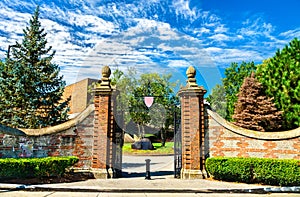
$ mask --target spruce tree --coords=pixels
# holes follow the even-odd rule
[[[0,106],[1,110],[0,115],[0,123],[8,126],[22,128],[39,128],[48,126],[58,124],[67,120],[68,105],[69,99],[65,101],[61,100],[65,85],[65,81],[63,81],[63,76],[59,75],[60,69],[58,65],[51,62],[55,54],[51,46],[47,47],[46,33],[44,31],[39,20],[39,8],[38,6],[29,22],[29,26],[24,29],[24,36],[21,43],[17,42],[8,50],[7,58],[4,64],[0,64],[0,97],[1,101]]]
[[[282,116],[281,118],[282,112],[278,111],[273,102],[273,98],[269,98],[264,94],[263,87],[255,77],[253,72],[250,77],[245,78],[243,83],[238,94],[238,101],[236,105],[233,117],[235,121],[234,124],[241,127],[248,129],[259,131],[274,131],[278,130],[281,126]]]

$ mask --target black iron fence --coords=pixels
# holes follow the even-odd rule
[[[181,118],[180,113],[176,113],[175,111],[174,118],[174,177],[176,178],[180,178],[182,165],[182,143],[181,122]]]

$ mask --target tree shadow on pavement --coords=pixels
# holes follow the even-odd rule
[[[129,172],[123,171],[122,174],[122,178],[131,178],[144,177],[146,176],[146,172]],[[153,176],[157,177],[161,176],[165,176],[174,175],[174,171],[156,171],[154,172],[150,172],[150,175]]]

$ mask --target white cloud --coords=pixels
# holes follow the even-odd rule
[[[221,20],[222,21],[220,17],[208,11],[202,11],[200,16],[198,17],[201,18],[203,26],[207,28],[207,27],[210,28],[217,28],[221,26],[222,26]]]
[[[226,35],[221,33],[217,33],[219,34],[215,34],[209,37],[211,40],[219,42],[226,41],[230,39],[229,36]]]
[[[4,31],[7,35],[0,36],[0,49],[7,51],[8,45],[14,44],[15,42],[19,40],[20,41],[22,37],[21,38],[20,34],[23,34],[23,30],[26,25],[27,25],[27,21],[29,20],[31,15],[29,14],[16,12],[9,8],[5,8],[1,7],[0,10],[1,15],[0,18],[0,29]]]
[[[285,32],[280,33],[279,36],[280,36],[290,39],[297,37],[299,38],[300,36],[300,28],[297,28],[293,30],[289,30]]]
[[[181,68],[179,67],[187,68],[192,65],[190,62],[183,60],[171,60],[168,62],[168,66],[170,67]]]
[[[80,64],[84,66],[80,69],[78,77],[83,77],[97,73],[101,66],[105,65],[109,65],[113,67],[117,65],[119,69],[126,70],[125,67],[133,66],[144,72],[152,72],[155,70],[167,70],[171,68],[176,69],[182,67],[186,67],[190,65],[199,66],[214,66],[209,55],[202,49],[200,41],[192,37],[180,33],[170,28],[169,24],[159,22],[151,20],[139,19],[137,25],[128,29],[128,31],[119,34],[106,39],[102,39],[90,52],[85,55],[83,60]],[[83,65],[89,65],[88,69]]]
[[[224,27],[224,25],[219,25],[221,26],[217,26],[215,30],[214,28],[214,33],[224,33],[228,32],[228,28]]]
[[[204,49],[206,50],[206,51],[210,53],[215,53],[223,51],[222,50],[222,48],[216,47],[209,47]]]
[[[244,61],[248,62],[253,61],[260,61],[264,59],[259,52],[251,49],[245,49],[221,48],[211,48],[207,50],[211,53],[211,54],[213,61],[217,63],[222,65],[226,64],[228,65],[233,62],[239,62]]]
[[[15,12],[16,11],[6,7],[0,7],[1,17],[2,18],[6,18],[13,19],[13,21],[18,22],[22,22],[26,21],[26,22],[30,19],[31,15],[32,14],[27,13]]]
[[[149,71],[171,69],[175,70],[190,65],[208,68],[240,61],[259,61],[267,57],[291,38],[300,36],[300,29],[290,30],[276,36],[273,24],[266,22],[263,17],[256,15],[246,20],[239,26],[232,27],[229,23],[213,12],[192,8],[189,0],[171,0],[170,8],[165,6],[165,1],[161,0],[126,2],[103,4],[101,0],[95,1],[72,0],[65,3],[86,6],[83,8],[65,11],[65,8],[53,7],[49,4],[41,7],[42,24],[48,34],[47,38],[50,45],[57,51],[54,61],[60,65],[68,83],[76,81],[81,77],[94,77],[99,78],[101,67],[106,64],[124,70],[129,66],[135,66],[144,72]],[[12,44],[17,40],[21,40],[22,29],[26,26],[31,14],[17,12],[0,3],[0,13],[0,28],[8,35],[0,34],[1,58],[6,54],[2,51],[7,49],[8,44]],[[184,17],[182,29],[194,36],[177,31],[166,20],[169,16],[161,15],[152,11],[157,8],[162,10],[162,14],[169,13],[176,15],[172,22],[179,24]],[[233,23],[238,24],[241,18]],[[122,30],[124,24],[126,31]],[[161,19],[165,22],[156,21]]]
[[[199,35],[197,36],[201,35],[200,36],[203,34],[207,34],[211,32],[210,29],[203,27],[199,28],[197,28],[193,29],[193,33]]]
[[[266,23],[261,17],[258,17],[253,20],[252,19],[248,19],[241,24],[245,25],[237,32],[244,36],[261,36],[270,37],[270,34],[274,31],[274,27],[270,23]]]
[[[73,12],[70,12],[66,15],[68,15],[69,22],[71,25],[83,27],[86,29],[84,30],[100,33],[107,33],[111,34],[117,27],[111,22],[103,20],[103,19],[96,16],[90,15],[83,15],[77,14]]]
[[[173,6],[175,9],[177,15],[182,15],[187,19],[194,19],[198,17],[196,10],[197,9],[191,9],[189,4],[189,0],[173,0]]]

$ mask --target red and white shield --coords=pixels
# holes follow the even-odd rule
[[[144,102],[145,104],[148,108],[151,107],[154,101],[154,97],[153,97],[148,96],[144,97]]]

